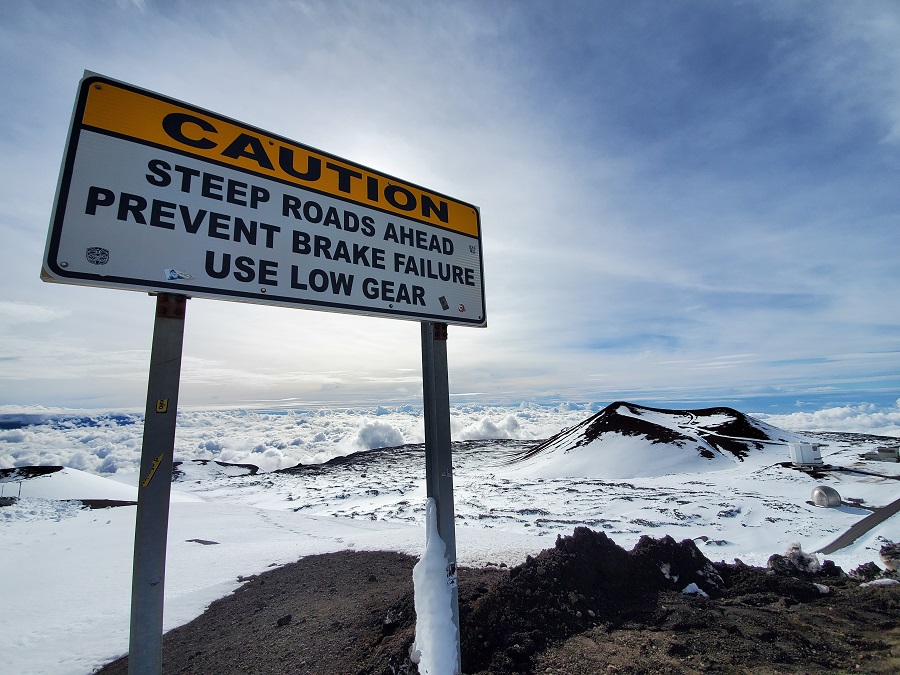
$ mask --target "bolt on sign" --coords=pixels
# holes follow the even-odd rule
[[[88,72],[80,83],[43,262],[42,279],[49,281],[474,326],[486,326],[480,217],[477,207],[203,109]]]

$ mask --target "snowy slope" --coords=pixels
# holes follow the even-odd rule
[[[23,469],[0,469],[0,486],[5,496],[59,500],[102,500],[132,502],[137,500],[137,485],[129,485],[67,467],[30,467],[30,471]],[[175,490],[171,496],[172,501],[198,501],[198,497],[187,493]]]
[[[723,407],[695,410],[664,410],[617,401],[576,425],[535,446],[515,459],[516,474],[547,478],[576,477],[614,478],[649,477],[675,473],[702,473],[730,468],[737,462],[760,463],[785,458],[787,442],[803,440],[801,436],[775,428],[732,409]]]

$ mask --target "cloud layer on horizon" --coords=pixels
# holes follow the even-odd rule
[[[188,410],[179,412],[175,449],[176,462],[197,459],[254,464],[266,471],[319,462],[365,450],[425,442],[422,408],[409,406],[351,409]],[[84,412],[0,406],[0,468],[33,465],[60,465],[100,474],[133,473],[140,467],[143,426],[141,414],[113,410]],[[589,418],[603,406],[599,404],[571,403],[543,406],[524,402],[517,406],[456,405],[451,408],[451,434],[453,441],[507,439],[538,442]],[[891,406],[843,406],[818,411],[775,415],[749,413],[770,424],[788,431],[825,431],[855,433],[900,438],[900,400]]]

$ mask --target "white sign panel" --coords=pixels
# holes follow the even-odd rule
[[[87,76],[81,83],[48,238],[42,276],[48,281],[137,290],[476,326],[486,326],[482,265],[480,214],[476,207],[218,115],[99,76]]]

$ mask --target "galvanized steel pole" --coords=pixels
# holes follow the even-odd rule
[[[180,380],[185,312],[187,298],[181,295],[159,294],[156,301],[156,314],[152,343],[139,479],[134,551],[129,652],[129,675],[159,675],[162,671],[162,648],[165,563],[178,395]]]
[[[453,491],[447,347],[447,324],[441,323],[421,322],[421,331],[423,371],[423,388],[426,458],[426,496],[434,499],[436,504],[438,533],[445,545],[448,563],[447,572],[447,582],[451,589],[451,607],[453,623],[456,628],[458,660],[461,669],[455,526]]]

